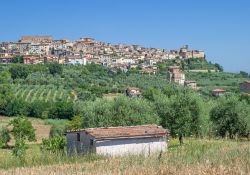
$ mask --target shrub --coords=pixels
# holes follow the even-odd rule
[[[6,115],[11,116],[23,115],[27,115],[28,113],[28,105],[26,101],[25,103],[25,101],[21,99],[16,99],[16,98],[12,100],[8,103],[8,104],[6,108]]]
[[[4,127],[2,129],[1,127],[0,134],[0,148],[7,147],[8,146],[8,142],[9,142],[11,138],[10,135],[10,130],[9,132],[8,128]]]
[[[54,119],[71,119],[74,115],[73,103],[71,102],[59,101],[55,103],[54,102],[54,107],[53,105],[49,111],[48,116],[48,117]]]
[[[14,79],[20,78],[21,79],[26,79],[29,74],[29,72],[28,68],[24,65],[14,65],[16,66],[12,66],[9,70],[11,74],[11,78]]]
[[[57,137],[53,137],[48,139],[43,139],[42,141],[41,150],[45,150],[50,152],[51,153],[55,153],[63,151],[66,144],[66,140],[65,137],[55,136]]]

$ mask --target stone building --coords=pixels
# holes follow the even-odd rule
[[[185,87],[189,87],[193,89],[193,90],[197,90],[197,85],[196,81],[185,81],[184,84]]]
[[[176,83],[180,85],[184,85],[185,78],[185,74],[181,71],[179,66],[170,66],[168,70],[168,72],[167,77],[168,81]]]
[[[23,43],[35,43],[33,44],[42,43],[48,43],[52,42],[52,36],[22,36],[20,42]]]
[[[126,91],[126,95],[130,97],[139,97],[141,94],[140,89],[136,87],[128,87]]]
[[[240,84],[240,91],[246,93],[250,94],[250,80],[248,80]]]
[[[215,96],[220,96],[224,95],[226,91],[223,89],[215,89],[212,91],[212,95]]]

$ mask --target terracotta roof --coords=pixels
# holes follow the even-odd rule
[[[67,131],[67,133],[74,132],[84,131],[88,134],[94,137],[95,137],[96,140],[106,140],[119,139],[138,138],[143,138],[160,137],[164,136],[168,134],[168,131],[160,126],[154,125],[140,125],[138,126],[134,126],[116,127],[96,128],[90,128],[78,130],[73,130]]]
[[[225,90],[223,89],[214,89],[213,92],[225,92]]]
[[[128,91],[135,90],[139,91],[140,89],[141,88],[133,87],[128,87],[127,89]]]

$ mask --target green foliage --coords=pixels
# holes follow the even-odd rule
[[[243,78],[248,78],[248,76],[249,76],[247,72],[244,71],[240,71],[239,75],[240,74]]]
[[[145,124],[159,124],[159,118],[153,110],[151,103],[145,100],[141,99],[123,97],[119,97],[113,101],[109,101],[104,99],[100,99],[93,102],[89,102],[85,104],[85,108],[82,109],[81,114],[83,118],[83,127],[88,127],[123,126],[140,125]]]
[[[201,102],[202,104],[200,97],[197,96],[186,92],[171,96],[170,98],[164,97],[164,95],[159,96],[159,97],[156,101],[156,110],[161,118],[161,123],[162,125],[170,130],[172,136],[181,135],[185,136],[184,135],[188,136],[193,135],[197,135],[200,133],[201,129],[202,107]]]
[[[51,129],[50,130],[50,137],[56,137],[63,136],[66,130],[66,126],[58,125],[59,126],[56,125],[52,125]]]
[[[69,128],[70,129],[79,129],[83,126],[81,126],[83,122],[82,123],[82,119],[81,116],[77,115],[79,116],[74,116],[71,121],[69,121],[68,129]]]
[[[12,154],[17,157],[23,161],[24,161],[25,155],[26,155],[26,151],[28,148],[29,147],[25,144],[24,139],[19,139],[17,140],[16,141],[14,147],[12,151]]]
[[[5,114],[8,116],[26,115],[27,115],[27,110],[28,106],[26,102],[24,100],[20,99],[13,98],[15,99],[12,100],[7,104]]]
[[[224,137],[228,135],[231,139],[232,138],[237,135],[241,136],[245,136],[250,130],[249,110],[249,106],[245,105],[247,104],[239,101],[238,97],[232,96],[231,98],[231,96],[227,98],[224,97],[219,100],[217,105],[212,109],[210,113],[211,119],[214,124],[216,130],[216,134],[220,136]]]
[[[0,72],[0,84],[6,84],[10,83],[11,77],[10,73],[7,71],[2,71],[4,72]]]
[[[48,65],[49,73],[53,75],[59,74],[57,75],[61,75],[63,71],[63,69],[62,65],[61,65],[58,63],[51,63]]]
[[[142,95],[143,95],[143,97],[151,101],[154,101],[156,95],[157,97],[160,93],[160,90],[159,90],[155,88],[148,88],[150,89],[145,90]]]
[[[22,79],[26,79],[29,74],[29,72],[28,68],[24,65],[16,65],[12,66],[9,70],[11,74],[11,78],[14,79],[18,79],[18,78]]]
[[[13,63],[24,63],[24,60],[23,56],[19,55],[15,56],[11,61]]]
[[[153,105],[149,102],[145,100],[141,99],[123,97],[119,97],[113,101],[102,99],[98,99],[93,102],[88,102],[84,104],[85,107],[78,106],[82,109],[77,110],[79,114],[83,117],[83,122],[82,127],[95,127],[118,126],[127,126],[131,125],[152,124],[159,124],[159,118],[153,109]]]
[[[36,141],[35,134],[35,130],[33,127],[31,122],[26,118],[22,116],[19,116],[9,122],[9,125],[12,127],[11,131],[10,131],[13,136],[15,140],[15,145],[12,151],[14,156],[15,156],[21,159],[22,160],[24,160],[27,148],[28,148],[26,144],[25,143],[26,140],[31,141]]]
[[[215,67],[221,72],[223,72],[223,70],[224,70],[222,66],[217,63],[215,63]]]
[[[9,140],[10,142],[11,137],[10,136],[10,132],[8,128],[4,127],[0,129],[0,148],[7,147],[8,145]]]
[[[18,116],[10,121],[9,124],[12,128],[11,131],[11,133],[16,141],[21,140],[25,141],[26,140],[31,141],[35,141],[36,139],[35,134],[35,130],[32,125],[31,121],[29,121],[26,117],[22,116]],[[18,143],[21,144],[22,142]]]
[[[6,108],[11,101],[14,97],[13,92],[11,86],[7,85],[1,85],[0,83],[0,114],[5,115],[6,115]]]
[[[28,104],[27,113],[28,113],[27,116],[30,117],[43,118],[47,116],[42,115],[45,113],[43,112],[47,110],[45,109],[49,107],[47,103],[42,101],[35,101],[33,102]]]
[[[54,118],[63,119],[71,119],[74,115],[73,103],[72,102],[58,101],[57,103],[56,101],[49,111],[48,116],[49,118],[56,119]]]
[[[59,136],[55,136],[57,137],[53,137],[48,139],[43,139],[42,141],[41,150],[43,151],[45,150],[50,152],[51,153],[57,153],[63,151],[66,144],[66,140],[65,137],[61,136],[61,137]]]

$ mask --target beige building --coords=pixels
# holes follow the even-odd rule
[[[139,97],[141,94],[140,89],[136,87],[128,87],[126,91],[126,95],[130,97]]]
[[[35,43],[33,44],[38,43],[48,43],[52,42],[52,36],[22,36],[20,42],[23,43]]]
[[[189,87],[193,89],[193,90],[197,90],[197,85],[196,81],[185,81],[184,84],[185,87]]]
[[[185,78],[185,74],[181,71],[179,66],[170,66],[168,72],[167,77],[168,81],[176,83],[180,85],[184,85]]]
[[[225,94],[226,91],[223,89],[215,89],[212,91],[212,95],[218,97],[216,96],[221,96]]]

